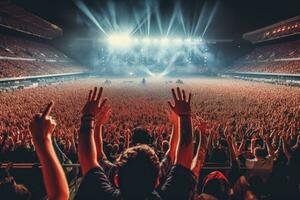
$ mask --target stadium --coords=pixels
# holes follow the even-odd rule
[[[300,200],[300,3],[292,0],[281,1],[195,0],[103,0],[96,1],[80,0],[65,1],[58,0],[1,0],[0,8],[0,199],[15,200],[47,199],[54,200],[80,199],[169,200]]]

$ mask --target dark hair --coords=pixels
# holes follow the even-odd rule
[[[153,149],[146,145],[140,145],[129,148],[123,153],[120,156],[117,160],[117,165],[119,181],[119,185],[122,196],[126,199],[141,199],[145,198],[151,194],[155,187],[159,172],[159,160]]]
[[[213,173],[208,174],[204,180],[204,184],[203,187],[202,192],[213,196],[221,200],[225,200],[229,199],[229,194],[230,186],[227,179],[222,173],[218,171],[211,172]]]
[[[16,183],[13,177],[10,176],[5,178],[0,182],[0,197],[6,199],[4,198],[15,200],[27,200],[31,199],[31,194],[28,189],[24,186]]]
[[[162,148],[163,152],[166,152],[169,148],[169,142],[166,140],[165,139],[162,143]]]
[[[133,129],[132,138],[132,144],[134,145],[141,144],[145,144],[149,145],[151,142],[151,138],[148,132],[145,128],[140,127],[136,127],[138,128]]]
[[[254,150],[254,154],[258,157],[261,158],[265,158],[267,154],[264,148],[258,147],[257,146]]]

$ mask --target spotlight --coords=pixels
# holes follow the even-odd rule
[[[108,36],[107,41],[109,44],[109,45],[113,46],[124,47],[125,47],[129,46],[131,43],[131,39],[128,35],[122,34],[115,34]]]
[[[155,38],[154,37],[153,42],[154,44],[158,44],[159,43],[159,39]]]
[[[181,45],[183,42],[181,38],[176,38],[174,39],[173,40],[174,44],[179,45]]]
[[[186,40],[185,38],[185,41],[187,44],[191,44],[192,43],[192,39],[191,38],[187,38]]]
[[[137,44],[139,43],[139,39],[138,38],[134,38],[133,41],[136,45]]]
[[[163,45],[167,45],[169,43],[169,39],[167,38],[162,38],[161,41],[162,46]]]
[[[142,43],[149,44],[151,43],[151,39],[147,37],[145,39],[144,37],[142,41],[144,42]]]

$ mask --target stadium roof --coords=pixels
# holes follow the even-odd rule
[[[272,25],[268,26],[243,34],[243,38],[253,43],[257,43],[280,38],[298,34],[300,33],[300,15],[286,20],[281,21]]]
[[[34,35],[42,38],[51,39],[62,35],[63,32],[61,28],[25,10],[24,9],[13,4],[8,1],[0,1],[0,26],[18,31],[23,32],[27,34]]]

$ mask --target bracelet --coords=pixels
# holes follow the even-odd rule
[[[94,129],[94,123],[92,120],[91,123],[82,123],[80,127],[80,132],[82,133],[89,132]]]
[[[83,115],[81,118],[82,123],[84,121],[94,121],[95,119],[95,117],[91,115]]]
[[[179,114],[179,117],[191,117],[191,114]]]

